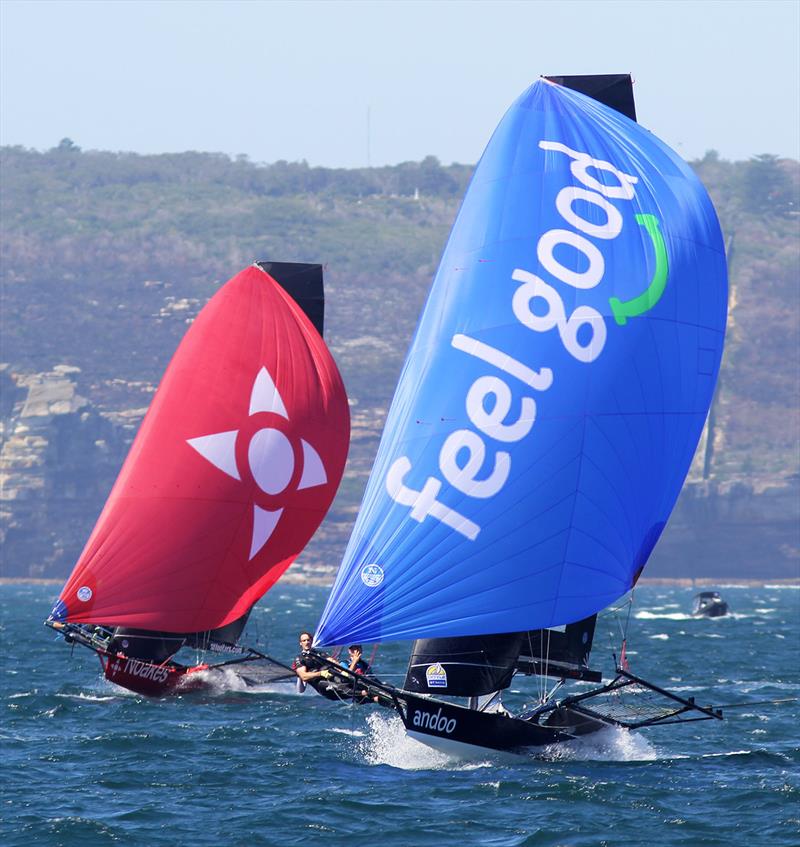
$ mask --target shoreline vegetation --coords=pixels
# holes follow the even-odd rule
[[[325,337],[347,386],[353,430],[347,471],[331,510],[286,581],[327,586],[333,581],[332,563],[340,562],[372,466],[398,375],[473,166],[441,163],[435,157],[379,168],[329,169],[284,161],[260,166],[244,158],[197,152],[157,155],[86,151],[67,138],[47,152],[0,146],[3,310],[3,350],[0,365],[0,465],[4,478],[0,531],[3,547],[3,577],[60,580],[79,558],[171,355],[203,305],[226,279],[257,259],[324,263],[325,270]],[[685,585],[741,583],[751,578],[800,579],[800,473],[797,351],[800,344],[798,313],[800,161],[765,154],[733,163],[711,151],[691,165],[708,189],[722,222],[730,273],[729,324],[717,398],[681,496],[648,565],[646,579],[686,580]]]

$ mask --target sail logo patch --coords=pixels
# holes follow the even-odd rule
[[[419,710],[415,711],[412,723],[414,727],[424,728],[439,732],[443,732],[447,734],[452,734],[457,725],[456,719],[452,718],[448,719],[446,716],[441,714],[441,707],[437,712],[433,713],[425,712]]]
[[[429,688],[447,688],[447,674],[446,669],[438,662],[431,665],[426,669],[426,683]]]
[[[83,587],[79,588],[76,594],[78,599],[83,602],[87,602],[92,599],[93,593],[90,587],[86,586],[81,586]]]
[[[384,570],[380,565],[374,564],[368,564],[363,567],[361,573],[361,581],[368,587],[373,588],[378,586],[384,581]]]
[[[315,448],[304,439],[300,439],[302,470],[296,486],[289,486],[295,475],[295,449],[289,437],[277,427],[263,427],[251,436],[247,449],[247,463],[252,479],[263,493],[272,497],[287,493],[326,484],[328,479],[321,457]],[[242,481],[236,457],[237,429],[187,439],[187,443],[204,458],[220,470],[237,481]],[[262,366],[254,380],[249,405],[249,417],[264,412],[273,413],[289,422],[289,415],[274,381],[266,368]],[[249,555],[249,560],[253,559],[269,540],[278,525],[283,509],[264,509],[253,502],[253,525]]]

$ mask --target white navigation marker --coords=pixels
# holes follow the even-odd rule
[[[256,377],[251,394],[249,411],[249,415],[261,412],[272,412],[280,415],[288,420],[288,415],[281,397],[272,378],[266,368],[262,367]]]
[[[186,442],[216,467],[235,479],[240,481],[240,476],[236,465],[235,452],[235,444],[238,434],[238,430],[233,430],[190,439]]]

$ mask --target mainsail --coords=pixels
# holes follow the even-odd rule
[[[253,604],[268,590],[304,547],[331,505],[342,475],[349,443],[349,411],[343,382],[327,347],[302,308],[267,271],[265,266],[253,265],[226,283],[200,312],[173,357],[101,515],[51,615],[51,621],[121,627],[153,633],[236,633]],[[321,321],[321,302],[315,308]],[[313,289],[305,292],[314,301]]]
[[[495,693],[508,687],[515,672],[599,682],[601,674],[588,668],[588,660],[595,631],[596,615],[568,625],[562,631],[558,629],[436,639],[419,639],[414,642],[403,687],[406,691],[470,697]]]
[[[629,118],[583,94],[543,79],[524,92],[503,118],[478,165],[451,234],[399,381],[356,525],[315,636],[318,645],[530,631],[580,621],[610,605],[634,585],[664,527],[684,481],[709,408],[721,358],[727,309],[727,277],[722,235],[710,198],[690,168],[668,147]]]

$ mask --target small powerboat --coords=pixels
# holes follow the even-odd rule
[[[728,603],[723,600],[718,592],[712,591],[698,593],[694,599],[692,613],[692,617],[706,617],[713,618],[727,615],[729,611]]]

